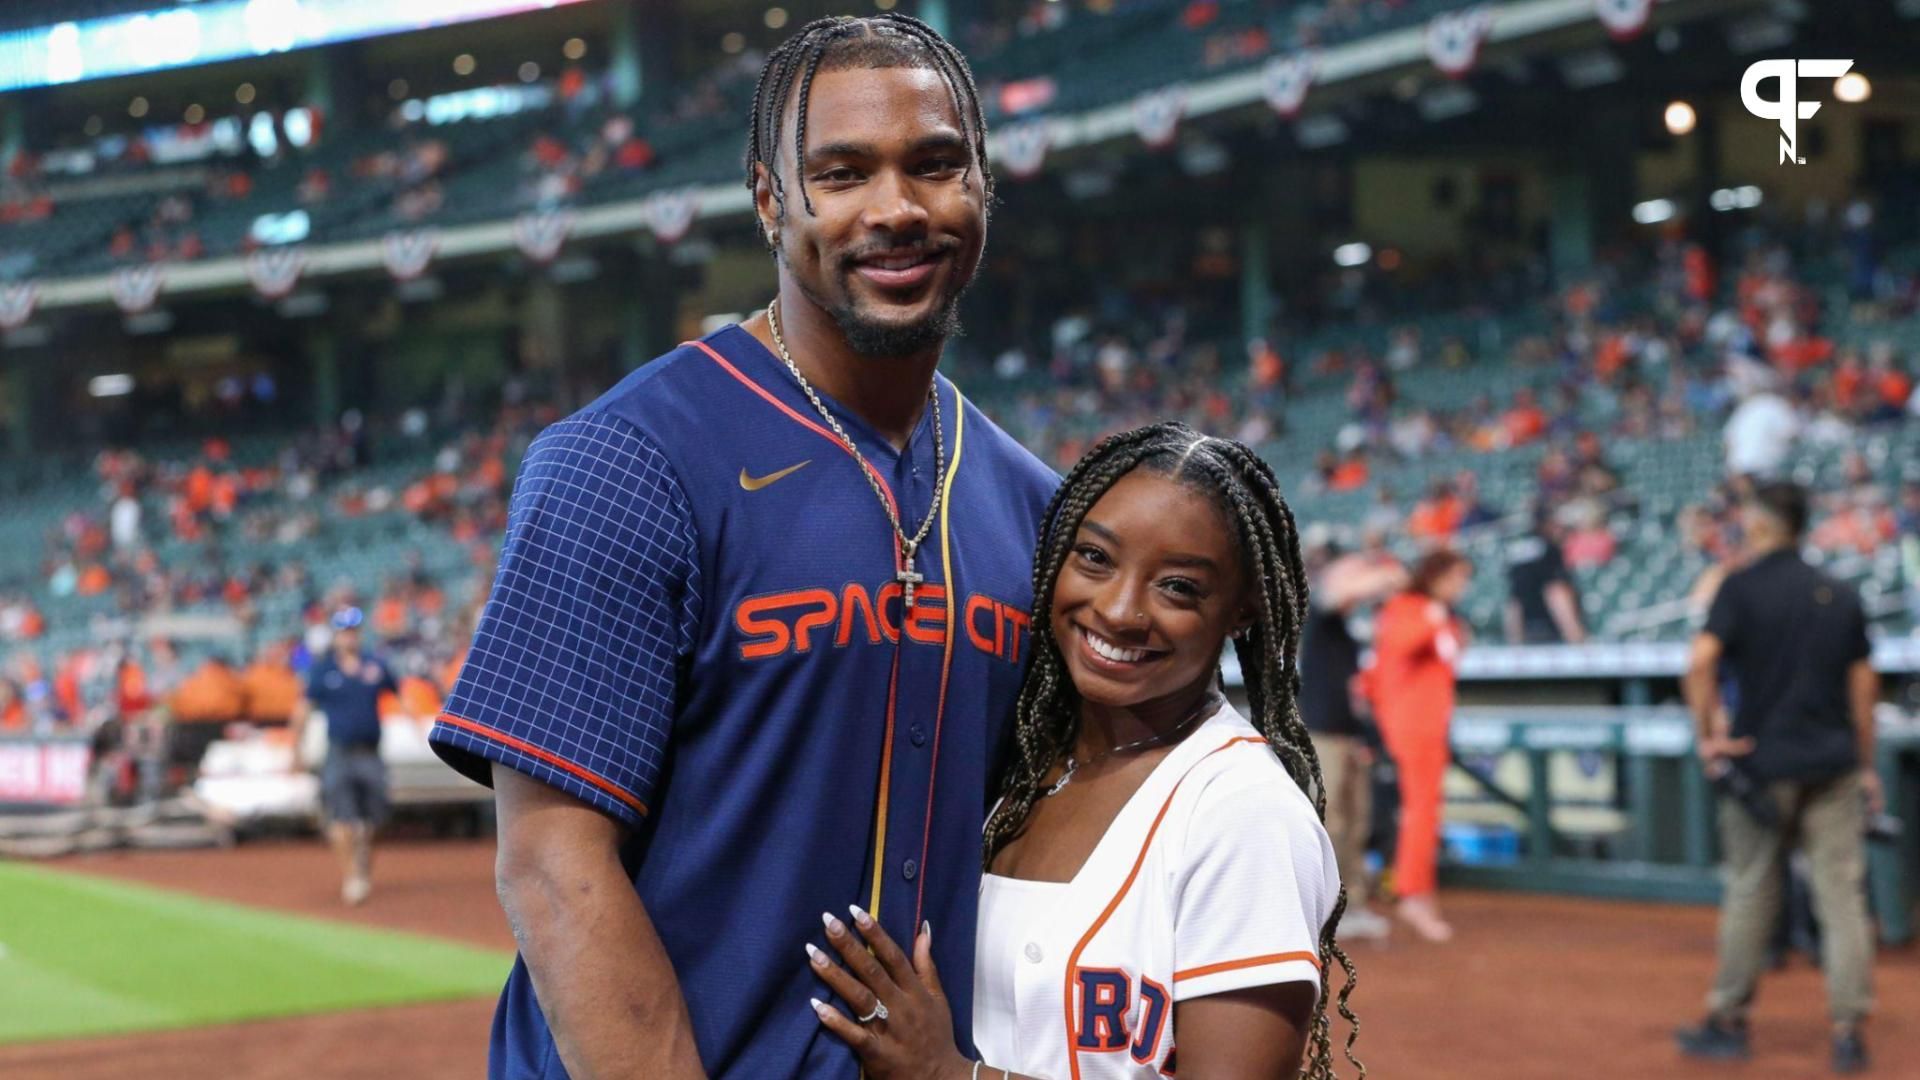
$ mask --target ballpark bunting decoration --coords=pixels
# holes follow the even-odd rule
[[[999,163],[1005,165],[1009,175],[1017,179],[1028,179],[1040,172],[1050,146],[1050,134],[1045,122],[1036,120],[1012,125],[1000,133],[996,153]]]
[[[557,256],[569,234],[573,223],[573,215],[566,210],[549,209],[522,213],[515,218],[513,231],[516,244],[521,253],[531,261],[541,264],[549,263]]]
[[[156,263],[136,266],[123,267],[114,271],[110,280],[110,290],[115,303],[124,313],[131,315],[146,311],[153,305],[163,284],[164,276],[162,265]]]
[[[1263,67],[1261,80],[1263,96],[1268,105],[1282,117],[1290,119],[1297,115],[1313,82],[1317,68],[1318,56],[1308,50],[1274,57]]]
[[[306,264],[304,249],[296,245],[264,248],[252,252],[247,256],[245,267],[248,278],[260,297],[269,301],[277,301],[291,294],[303,274]]]
[[[1645,29],[1655,0],[1595,0],[1596,15],[1614,40],[1624,42],[1632,39]]]
[[[1133,102],[1132,115],[1136,131],[1147,147],[1158,150],[1171,145],[1175,138],[1185,103],[1185,92],[1182,86],[1173,86],[1143,94]]]
[[[0,329],[7,330],[17,329],[30,319],[37,305],[38,295],[37,285],[31,281],[0,283]]]
[[[666,244],[676,243],[686,235],[698,213],[697,197],[691,188],[657,193],[647,198],[643,204],[643,215],[650,229],[659,241]]]
[[[436,231],[430,228],[410,230],[395,230],[384,235],[381,242],[383,261],[393,278],[401,282],[417,279],[425,272],[437,251],[439,239]]]
[[[1493,27],[1494,17],[1492,9],[1485,6],[1477,6],[1460,11],[1438,14],[1427,24],[1426,43],[1429,57],[1441,72],[1452,78],[1461,78],[1476,65],[1481,48]]]

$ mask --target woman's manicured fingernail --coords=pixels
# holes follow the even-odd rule
[[[827,958],[823,951],[818,949],[810,943],[807,943],[805,947],[810,959],[814,966],[824,968],[827,962]]]
[[[823,923],[829,936],[837,937],[845,934],[846,930],[843,923],[830,913],[822,913]]]
[[[816,998],[810,998],[810,1004],[812,1009],[816,1015],[824,1019],[826,1011],[826,1006],[822,1001]]]
[[[849,910],[856,924],[863,929],[869,928],[874,924],[871,916],[858,905],[850,905]]]
[[[930,920],[924,920],[921,930],[922,935],[925,937],[930,945],[931,941],[931,927]]]

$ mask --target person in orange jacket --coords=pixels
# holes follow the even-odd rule
[[[1435,899],[1443,776],[1450,760],[1449,727],[1455,701],[1456,665],[1468,635],[1453,610],[1467,590],[1474,570],[1469,558],[1453,550],[1431,552],[1417,563],[1408,588],[1383,604],[1376,621],[1373,668],[1367,681],[1379,729],[1397,769],[1401,806],[1394,870],[1399,916],[1427,941],[1447,941],[1453,932],[1440,913]]]

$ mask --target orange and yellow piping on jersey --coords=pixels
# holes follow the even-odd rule
[[[1063,985],[1063,1010],[1066,1022],[1067,1050],[1072,1080],[1080,1080],[1079,1046],[1080,1032],[1075,1006],[1076,973],[1080,966],[1080,958],[1091,941],[1111,918],[1131,889],[1138,877],[1157,832],[1182,784],[1200,764],[1218,753],[1240,744],[1251,743],[1266,745],[1266,740],[1258,736],[1234,736],[1188,767],[1168,793],[1149,828],[1126,878],[1099,916],[1078,941],[1067,960]]]
[[[644,816],[648,814],[648,808],[637,796],[593,772],[544,749],[483,724],[443,712],[437,716],[437,722],[457,728],[528,755],[564,771],[619,800]]]
[[[934,729],[922,847],[919,861],[923,871],[919,876],[913,925],[918,928],[923,916],[925,885],[928,874],[923,869],[929,864],[931,831],[946,697],[951,672],[955,634],[949,632],[944,635],[944,651]],[[951,547],[950,518],[953,485],[958,472],[964,447],[965,421],[965,404],[956,385],[954,392],[954,438],[952,459],[942,480],[940,507],[940,542],[943,582],[954,582]],[[954,618],[954,591],[945,593],[945,626],[951,628]],[[977,594],[969,600],[967,612],[974,612],[976,603],[984,598]],[[969,639],[978,648],[982,640],[969,630]],[[997,647],[987,651],[996,656],[1001,655]],[[1018,633],[1016,629],[1014,651],[1018,652]],[[1001,610],[1007,606],[988,600]]]

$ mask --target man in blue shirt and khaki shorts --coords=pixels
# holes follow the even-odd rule
[[[296,769],[304,768],[301,746],[306,723],[316,708],[326,716],[328,751],[322,770],[322,802],[328,838],[343,871],[342,899],[351,906],[363,903],[371,892],[372,833],[386,818],[390,805],[387,772],[379,753],[380,734],[379,695],[398,690],[392,671],[383,661],[363,653],[361,627],[365,617],[359,608],[349,607],[338,611],[332,618],[333,635],[328,652],[315,660],[309,672],[302,700],[295,708],[292,726]]]

